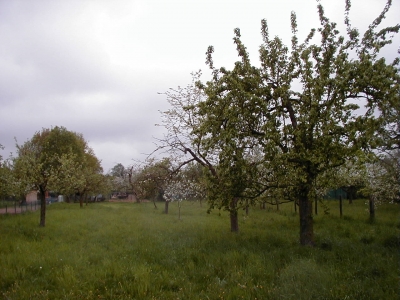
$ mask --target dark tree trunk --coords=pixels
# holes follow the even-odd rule
[[[265,201],[261,201],[263,202],[260,202],[260,209],[262,210],[266,209]]]
[[[45,227],[46,211],[46,192],[44,187],[40,186],[39,185],[39,190],[41,206],[40,211],[40,222],[39,226],[44,227]]]
[[[237,198],[233,198],[231,201],[230,206],[230,216],[231,232],[233,232],[238,233],[239,231],[238,217],[237,204]]]
[[[169,201],[165,201],[165,214],[168,214]]]
[[[340,218],[342,218],[343,214],[343,202],[341,194],[339,197],[340,214]]]
[[[318,213],[318,200],[316,197],[315,202],[315,206],[314,204],[315,208],[314,206],[315,215],[319,214]]]
[[[279,201],[279,200],[280,199],[276,198],[276,208],[278,212],[280,210],[279,203],[280,205]]]
[[[374,200],[372,196],[370,196],[369,201],[369,207],[370,217],[370,221],[372,221],[372,223],[375,219],[375,209]]]
[[[312,211],[313,208],[312,201],[309,201],[308,197],[309,193],[309,189],[307,185],[305,185],[300,189],[299,198],[299,202],[300,224],[300,244],[304,246],[314,246],[313,218]]]

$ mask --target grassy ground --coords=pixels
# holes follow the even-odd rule
[[[178,220],[178,209],[175,203],[170,204],[170,214],[164,215],[161,208],[155,210],[152,203],[96,203],[80,209],[78,204],[53,204],[48,207],[46,228],[38,228],[39,212],[0,216],[0,299],[297,299],[399,299],[399,256],[400,205],[386,205],[377,209],[377,222],[370,224],[364,202],[360,200],[351,205],[344,203],[344,218],[339,218],[338,202],[330,201],[331,215],[315,215],[315,229],[317,248],[299,247],[298,215],[294,213],[292,204],[283,205],[278,213],[273,207],[266,210],[252,209],[247,217],[241,212],[239,234],[229,233],[229,221],[226,212],[206,214],[206,207],[184,202],[182,209],[182,220]]]

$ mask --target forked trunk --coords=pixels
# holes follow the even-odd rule
[[[45,187],[44,189],[41,185],[39,188],[40,200],[41,204],[40,215],[40,222],[39,226],[44,227],[45,227],[46,209],[46,194]]]
[[[306,246],[314,246],[313,220],[312,209],[313,211],[313,202],[308,200],[309,189],[305,186],[300,190],[299,199],[299,203],[300,225],[300,244]]]
[[[231,232],[233,232],[238,233],[239,231],[238,217],[237,204],[238,199],[237,198],[233,198],[231,201],[230,206],[230,216]]]

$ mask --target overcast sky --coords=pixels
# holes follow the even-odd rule
[[[278,35],[290,46],[290,11],[295,11],[297,15],[300,41],[304,39],[311,28],[319,26],[315,0],[180,0],[102,0],[0,0],[0,142],[6,149],[0,153],[7,157],[10,152],[15,152],[15,137],[20,145],[43,128],[61,126],[82,134],[102,162],[105,173],[119,162],[128,167],[134,160],[143,160],[154,148],[154,137],[162,137],[162,129],[153,125],[160,122],[160,111],[168,108],[165,96],[157,94],[178,86],[186,86],[191,80],[190,72],[202,69],[206,79],[209,74],[205,61],[205,53],[208,46],[213,45],[215,49],[214,62],[217,67],[224,66],[230,69],[237,58],[233,39],[233,28],[241,28],[242,39],[249,51],[253,62],[257,63],[258,48],[262,41],[260,33],[260,20],[267,19],[271,36]],[[385,0],[352,0],[351,24],[363,30],[376,17],[385,5]],[[344,0],[322,0],[327,16],[339,24],[343,24]],[[400,0],[395,1],[385,21],[386,26],[399,23]],[[394,45],[384,53],[393,59],[400,44],[397,36]]]

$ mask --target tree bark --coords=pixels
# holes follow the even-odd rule
[[[339,198],[340,213],[340,218],[344,217],[343,216],[343,204],[342,195],[340,195]]]
[[[312,202],[308,200],[309,189],[305,184],[301,189],[299,195],[299,202],[300,224],[300,244],[304,246],[314,246],[313,219],[312,211],[313,207]]]
[[[165,214],[168,214],[169,201],[165,201]]]
[[[233,232],[238,233],[239,231],[238,217],[237,204],[237,198],[233,198],[231,201],[230,206],[230,216],[231,232]]]
[[[39,186],[39,190],[41,206],[40,211],[40,221],[39,226],[44,227],[45,227],[46,211],[46,192],[44,187],[43,186]]]

